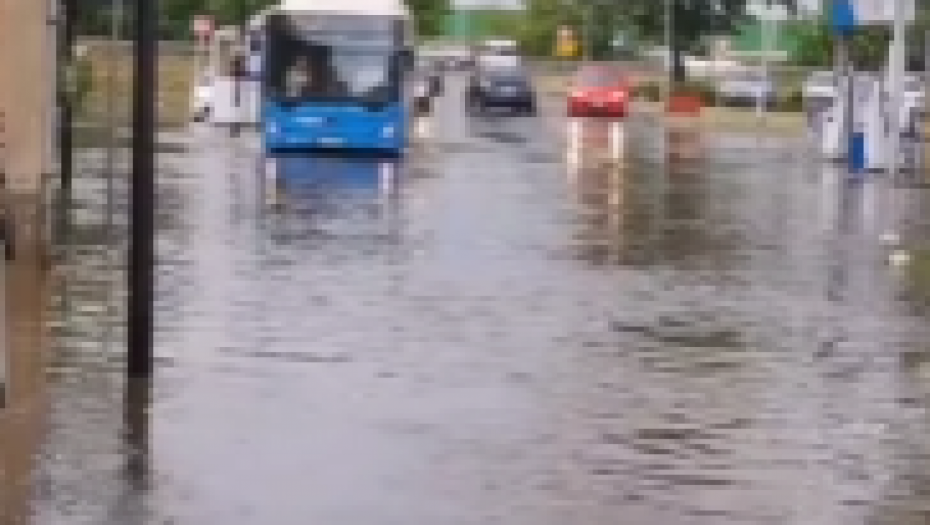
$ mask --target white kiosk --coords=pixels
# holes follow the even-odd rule
[[[912,119],[916,118],[918,112],[902,96],[904,71],[903,48],[904,37],[903,30],[905,21],[913,21],[915,15],[914,0],[848,0],[858,25],[891,25],[894,21],[895,37],[889,47],[887,67],[883,74],[855,74],[853,82],[853,114],[852,133],[855,140],[860,168],[869,171],[895,171],[902,133],[913,127]],[[816,111],[811,115],[812,131],[819,139],[821,153],[824,159],[836,161],[846,158],[845,129],[848,79],[839,77],[832,105],[821,113]]]
[[[237,56],[243,56],[247,71],[255,66],[253,55],[260,54],[260,49],[255,51],[249,38],[242,38],[237,27],[224,27],[215,31],[207,51],[206,64],[201,74],[200,81],[195,87],[193,106],[197,115],[204,115],[204,120],[219,126],[232,126],[237,125],[252,126],[259,125],[261,96],[261,84],[254,74],[247,78],[236,78],[234,74],[234,61]],[[264,21],[261,14],[252,20],[249,28],[253,30]]]

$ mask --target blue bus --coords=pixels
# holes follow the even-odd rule
[[[263,26],[261,71],[262,83],[261,121],[263,142],[266,155],[273,156],[277,153],[319,149],[368,150],[397,156],[402,155],[408,140],[410,121],[410,102],[407,93],[408,78],[412,62],[411,20],[406,7],[391,0],[287,0],[264,15]]]

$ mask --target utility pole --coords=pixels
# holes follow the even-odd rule
[[[131,215],[128,285],[128,337],[127,374],[130,379],[146,379],[151,377],[153,370],[154,235],[155,147],[157,85],[157,41],[156,26],[158,18],[158,0],[135,0],[135,39],[134,43],[135,69],[133,92],[133,113]]]
[[[769,80],[771,72],[770,59],[770,55],[774,51],[773,32],[775,22],[773,11],[773,4],[772,0],[766,0],[765,7],[765,14],[762,23],[762,58],[761,62],[763,83],[760,83],[759,92],[757,95],[757,117],[761,119],[765,112],[768,100],[766,98],[767,93],[763,85]]]
[[[894,0],[893,36],[889,59],[891,103],[892,108],[891,115],[891,137],[888,155],[888,167],[889,179],[893,183],[897,181],[898,164],[898,156],[900,149],[900,140],[902,124],[901,119],[901,109],[903,105],[903,76],[905,69],[905,25],[904,0]]]
[[[849,0],[833,0],[832,22],[836,38],[835,60],[839,75],[840,82],[845,81],[844,94],[839,97],[843,104],[844,115],[843,120],[842,140],[846,162],[850,175],[856,170],[853,145],[855,109],[854,96],[854,67],[850,53],[850,46],[856,25],[856,20]]]
[[[665,0],[665,40],[667,49],[666,64],[668,68],[667,89],[666,98],[670,97],[673,89],[674,80],[673,47],[675,17],[674,16],[674,0]]]
[[[70,199],[73,175],[73,146],[72,133],[74,93],[71,92],[75,86],[73,52],[78,0],[61,0],[61,8],[58,19],[60,26],[58,41],[58,57],[59,63],[57,96],[59,113],[58,132],[61,193],[66,198],[62,201],[63,206],[67,206]],[[63,209],[63,216],[67,213],[67,209]]]
[[[246,0],[238,0],[238,13],[239,17],[238,34],[238,49],[234,51],[233,74],[235,75],[234,84],[234,103],[237,115],[231,131],[234,136],[239,136],[241,129],[241,120],[243,120],[243,100],[244,96],[243,91],[242,78],[244,70],[246,57],[246,43],[247,39],[246,30],[247,7],[245,4]]]
[[[593,38],[592,31],[594,2],[589,1],[584,4],[582,13],[583,19],[583,46],[584,50],[583,57],[586,62],[590,62],[593,58],[593,51],[592,47],[593,43]]]

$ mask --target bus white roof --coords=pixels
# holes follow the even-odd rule
[[[350,14],[406,17],[410,17],[410,11],[402,0],[283,0],[276,6],[275,11],[298,12],[302,11],[309,12],[322,12],[336,14]]]

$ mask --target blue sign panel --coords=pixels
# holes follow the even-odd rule
[[[836,33],[843,36],[848,36],[852,34],[858,25],[855,11],[851,0],[834,0],[831,11],[831,25]]]

